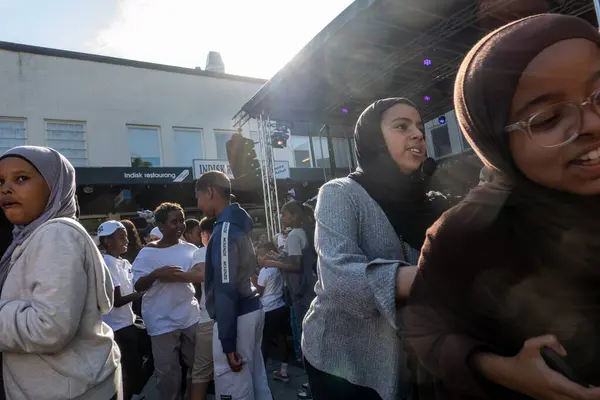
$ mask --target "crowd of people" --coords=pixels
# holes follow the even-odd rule
[[[366,108],[356,123],[355,136],[359,167],[347,177],[328,181],[319,191],[315,210],[294,200],[282,206],[281,222],[285,229],[273,239],[262,235],[254,244],[252,218],[232,197],[230,180],[220,171],[207,172],[197,179],[195,194],[203,220],[187,219],[178,203],[161,203],[154,212],[156,228],[144,246],[132,222],[108,220],[98,228],[100,249],[77,221],[74,168],[63,156],[51,148],[27,146],[13,148],[0,157],[0,290],[1,395],[8,399],[118,399],[139,393],[152,373],[161,399],[205,399],[212,381],[217,400],[272,399],[265,362],[268,357],[280,361],[273,378],[288,382],[290,355],[302,362],[309,379],[302,396],[320,400],[340,399],[375,400],[528,399],[549,400],[600,399],[600,275],[595,264],[600,256],[600,230],[594,216],[600,205],[600,33],[583,19],[549,13],[515,21],[489,34],[471,49],[458,72],[454,98],[459,126],[485,166],[478,186],[456,206],[430,188],[423,123],[417,107],[406,98],[379,99]],[[294,349],[288,347],[288,333],[292,333]]]

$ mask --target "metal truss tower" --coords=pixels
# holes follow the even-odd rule
[[[274,153],[271,145],[272,141],[272,125],[268,116],[261,114],[256,120],[258,129],[260,162],[261,170],[261,176],[267,232],[269,238],[273,239],[275,235],[281,231],[280,211],[275,170]]]

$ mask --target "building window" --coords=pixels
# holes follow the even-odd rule
[[[309,136],[291,136],[291,145],[293,152],[294,156],[295,168],[308,168],[312,166],[310,149]]]
[[[215,135],[216,149],[217,159],[222,160],[227,160],[226,142],[231,139],[233,135],[237,133],[237,131],[229,130],[214,130]]]
[[[177,161],[177,166],[193,166],[193,159],[202,159],[204,155],[203,146],[203,129],[183,128],[173,128]]]
[[[85,122],[57,121],[46,121],[46,138],[48,147],[55,149],[68,159],[74,167],[79,167],[87,166],[86,126]]]
[[[131,165],[132,167],[157,167],[161,165],[160,146],[159,140],[160,136],[159,127],[135,126],[128,126],[128,137]]]
[[[23,119],[0,118],[0,155],[13,147],[25,145],[26,141],[26,135],[25,120]]]
[[[335,160],[336,168],[350,168],[351,162],[349,143],[347,138],[333,137],[332,140],[333,149]],[[328,138],[323,138],[313,137],[313,148],[315,153],[316,167],[323,168],[328,168],[330,167]]]
[[[351,168],[351,161],[350,150],[347,138],[341,138],[334,137],[332,140],[335,160],[336,164],[336,168]]]
[[[435,158],[440,158],[452,154],[452,150],[449,132],[447,124],[444,124],[432,129],[431,131],[432,143],[434,151]]]

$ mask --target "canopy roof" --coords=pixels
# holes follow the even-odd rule
[[[452,94],[455,75],[462,58],[475,42],[488,32],[505,23],[525,16],[547,11],[579,15],[595,23],[593,2],[588,0],[356,0],[327,26],[281,70],[254,95],[234,118],[237,125],[263,114],[278,121],[312,121],[322,123],[351,125],[363,109],[376,99],[394,96],[408,97],[418,105],[424,120],[429,120],[452,109]]]

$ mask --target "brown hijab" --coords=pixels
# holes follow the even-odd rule
[[[526,339],[548,333],[555,333],[569,352],[569,364],[596,385],[600,384],[597,373],[600,362],[600,335],[600,269],[596,266],[600,258],[600,229],[597,219],[600,214],[600,196],[579,196],[543,187],[527,179],[515,165],[504,128],[508,121],[511,104],[522,73],[533,59],[546,48],[562,40],[581,38],[600,44],[600,37],[596,29],[582,19],[566,15],[544,14],[519,20],[500,28],[481,40],[466,56],[457,75],[455,90],[455,107],[459,124],[467,139],[485,165],[493,170],[494,179],[472,190],[464,201],[443,216],[428,232],[406,312],[405,339],[417,353],[427,372],[419,371],[419,395],[430,389],[426,386],[432,382],[436,396],[445,391],[454,394],[469,390],[478,398],[520,399],[525,397],[496,386],[492,387],[476,380],[464,361],[470,354],[483,348],[505,356],[515,356]],[[579,329],[581,319],[585,329]],[[464,398],[450,395],[445,398]]]
[[[520,226],[512,237],[516,246],[527,246],[527,252],[536,254],[535,259],[540,268],[568,262],[573,272],[589,269],[590,263],[600,260],[600,231],[596,219],[600,212],[600,196],[580,196],[543,187],[527,179],[516,166],[509,147],[508,134],[503,131],[507,124],[512,100],[522,73],[533,59],[544,49],[562,40],[581,38],[600,44],[600,35],[594,27],[584,20],[577,17],[558,14],[543,14],[522,19],[500,28],[483,39],[468,53],[458,72],[455,88],[455,105],[458,122],[468,141],[486,166],[492,169],[497,179],[472,190],[465,202],[512,207],[515,226]],[[511,244],[506,242],[505,247],[510,248]]]

